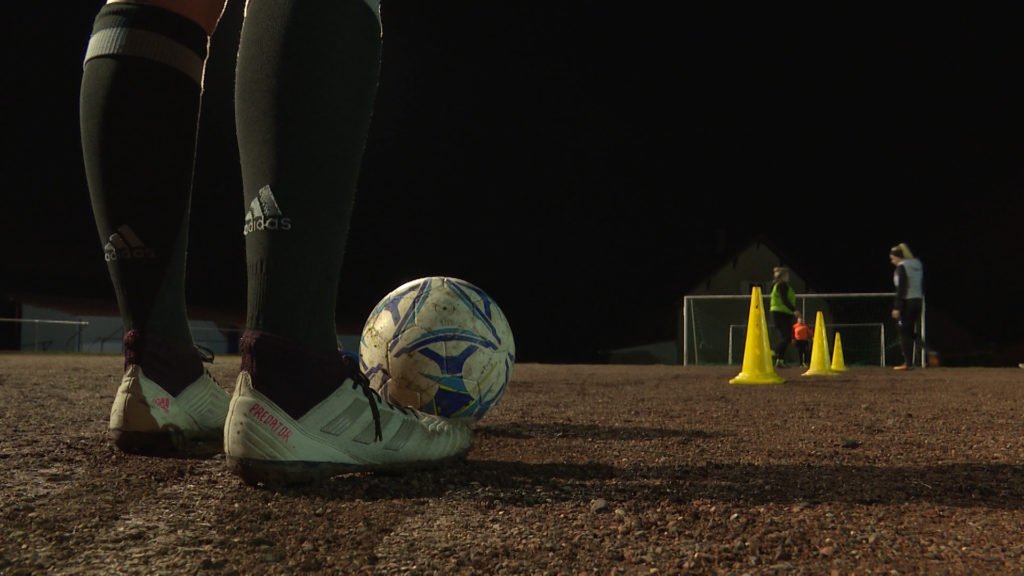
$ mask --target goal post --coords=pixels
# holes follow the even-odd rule
[[[797,305],[807,323],[812,327],[820,310],[825,322],[827,342],[831,350],[837,332],[841,334],[844,358],[847,365],[885,366],[888,359],[900,357],[899,336],[890,314],[894,292],[875,293],[809,293],[797,295]],[[688,295],[683,298],[681,320],[681,355],[684,365],[738,364],[742,362],[751,295]],[[762,295],[766,319],[769,325],[769,339],[774,342],[774,335],[768,310],[769,295]],[[787,362],[798,364],[795,347],[791,345],[786,358]],[[923,337],[925,328],[923,317],[921,329]]]

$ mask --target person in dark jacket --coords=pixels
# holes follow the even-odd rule
[[[915,344],[919,347],[922,354],[928,354],[921,331],[925,297],[924,292],[924,274],[922,261],[915,257],[906,243],[901,243],[892,247],[889,252],[890,260],[894,267],[893,281],[896,293],[891,312],[892,319],[897,320],[903,363],[894,367],[895,370],[909,370],[913,368]],[[930,355],[929,364],[937,364],[937,356]]]

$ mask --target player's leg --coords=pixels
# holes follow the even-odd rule
[[[161,450],[183,439],[218,437],[226,413],[227,395],[208,375],[190,334],[185,303],[185,271],[189,209],[202,84],[209,39],[226,1],[137,1],[107,3],[97,14],[84,59],[80,98],[80,117],[84,165],[97,228],[124,325],[125,374],[111,410],[110,429],[117,446],[130,451]]]
[[[793,327],[796,322],[795,316],[791,314],[785,314],[785,324],[786,328],[784,337],[785,339],[785,345],[782,349],[782,354],[780,357],[783,361],[783,365],[785,365],[785,355],[794,339],[793,336]]]
[[[370,0],[249,0],[243,25],[236,78],[236,114],[246,213],[244,228],[248,276],[247,330],[242,343],[242,366],[225,429],[225,449],[230,467],[248,481],[295,482],[316,481],[336,473],[385,466],[430,463],[461,456],[470,448],[471,434],[466,426],[391,406],[370,390],[356,363],[342,356],[337,349],[335,313],[338,285],[358,177],[376,95],[381,51],[381,31],[378,5]]]
[[[907,364],[914,364],[914,353],[915,345],[922,359],[927,359],[926,364],[930,365],[934,362],[937,363],[937,355],[933,358],[931,353],[928,349],[926,343],[921,335],[921,331],[923,308],[923,302],[919,299],[911,299],[907,301],[906,312],[911,329],[910,334],[911,341],[910,348],[911,353]]]
[[[915,323],[910,313],[910,309],[906,304],[901,312],[898,328],[900,342],[900,346],[903,359],[903,363],[895,367],[896,370],[909,370],[913,368],[914,358],[915,328]]]
[[[792,326],[789,315],[779,312],[771,312],[775,334],[775,341],[772,348],[773,354],[773,361],[776,366],[784,365],[785,354],[791,338]]]

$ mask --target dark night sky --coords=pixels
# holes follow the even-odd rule
[[[427,275],[454,275],[475,282],[494,296],[512,321],[522,360],[586,363],[602,349],[675,337],[674,304],[698,279],[754,236],[769,238],[823,292],[891,290],[887,247],[906,240],[924,260],[929,274],[929,306],[951,316],[970,333],[977,350],[1024,349],[1024,275],[1021,271],[1023,102],[1021,12],[973,3],[783,7],[776,4],[681,3],[669,13],[595,2],[389,2],[383,4],[385,49],[377,112],[367,151],[340,297],[340,321],[359,326],[376,299],[404,280]],[[81,60],[98,2],[77,2],[56,12],[45,2],[24,2],[8,47],[4,101],[7,196],[4,282],[11,291],[69,293],[108,299],[112,294],[93,225],[81,165],[77,110]],[[189,296],[194,304],[241,311],[244,297],[240,195],[231,98],[235,5],[214,41],[200,141]]]

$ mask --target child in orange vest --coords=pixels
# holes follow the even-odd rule
[[[793,325],[793,337],[799,356],[800,366],[807,367],[810,361],[811,349],[812,330],[808,325],[804,323],[801,312],[798,309],[795,313],[795,322]]]

